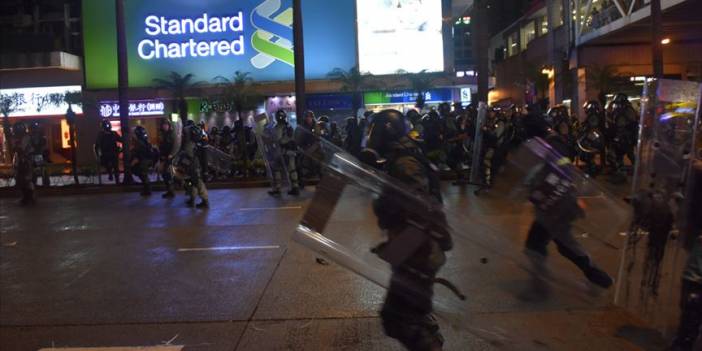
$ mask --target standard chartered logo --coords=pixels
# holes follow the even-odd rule
[[[170,18],[152,15],[146,17],[144,21],[144,30],[148,37],[140,41],[137,46],[137,52],[140,57],[145,60],[168,58],[204,57],[215,56],[244,55],[243,19],[243,15],[240,11],[232,16],[211,16],[205,13],[196,18]],[[164,42],[154,37],[159,36],[171,37],[176,36],[186,36],[207,33],[233,33],[235,39],[207,40],[196,40],[191,37],[181,41],[172,41]]]
[[[293,67],[294,63],[292,32],[292,26],[293,12],[290,6],[281,10],[282,5],[281,0],[265,0],[252,11],[251,16],[251,22],[255,30],[251,37],[251,42],[253,49],[259,53],[251,58],[251,64],[258,69],[262,69],[267,67],[276,61],[280,61]]]

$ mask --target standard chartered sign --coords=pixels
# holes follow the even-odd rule
[[[230,16],[211,16],[206,13],[194,18],[169,18],[161,16],[151,15],[147,16],[144,21],[144,32],[149,36],[139,42],[137,48],[138,56],[145,60],[182,58],[193,57],[232,56],[239,56],[244,54],[243,13],[240,11]],[[191,36],[206,33],[219,34],[225,38],[214,40],[196,40]],[[174,39],[170,40],[161,39],[165,37]]]

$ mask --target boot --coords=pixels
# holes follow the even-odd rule
[[[279,189],[269,190],[268,193],[269,195],[274,197],[278,197],[282,194],[281,193]]]
[[[300,193],[300,192],[299,188],[295,187],[288,192],[288,195],[294,196],[298,196]]]
[[[209,204],[208,200],[204,200],[204,199],[199,203],[195,206],[195,207],[199,209],[205,209],[209,208]]]
[[[185,203],[187,207],[194,207],[195,205],[194,199],[193,198],[189,198]]]
[[[171,191],[167,191],[166,193],[162,194],[162,198],[166,199],[167,198],[172,198],[176,195]]]
[[[606,289],[610,287],[613,283],[613,279],[605,272],[593,264],[592,263],[589,257],[585,256],[573,258],[573,261],[583,272],[585,276],[588,280],[594,284]]]

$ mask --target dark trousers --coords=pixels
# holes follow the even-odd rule
[[[536,252],[544,256],[548,255],[547,248],[548,244],[552,241],[557,245],[558,252],[563,256],[574,263],[582,270],[590,269],[590,259],[579,244],[572,236],[569,225],[564,226],[563,233],[552,233],[547,229],[545,225],[535,220],[530,228],[526,242],[526,247],[531,250]]]
[[[119,183],[118,159],[117,155],[103,155],[101,158],[101,163],[110,177],[114,177],[116,183]]]

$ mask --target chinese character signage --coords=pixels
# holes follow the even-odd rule
[[[154,116],[163,115],[165,112],[165,105],[163,101],[157,100],[143,100],[139,101],[129,101],[129,116]],[[104,118],[111,117],[120,117],[120,112],[119,103],[114,101],[103,101],[99,105],[100,116]]]

